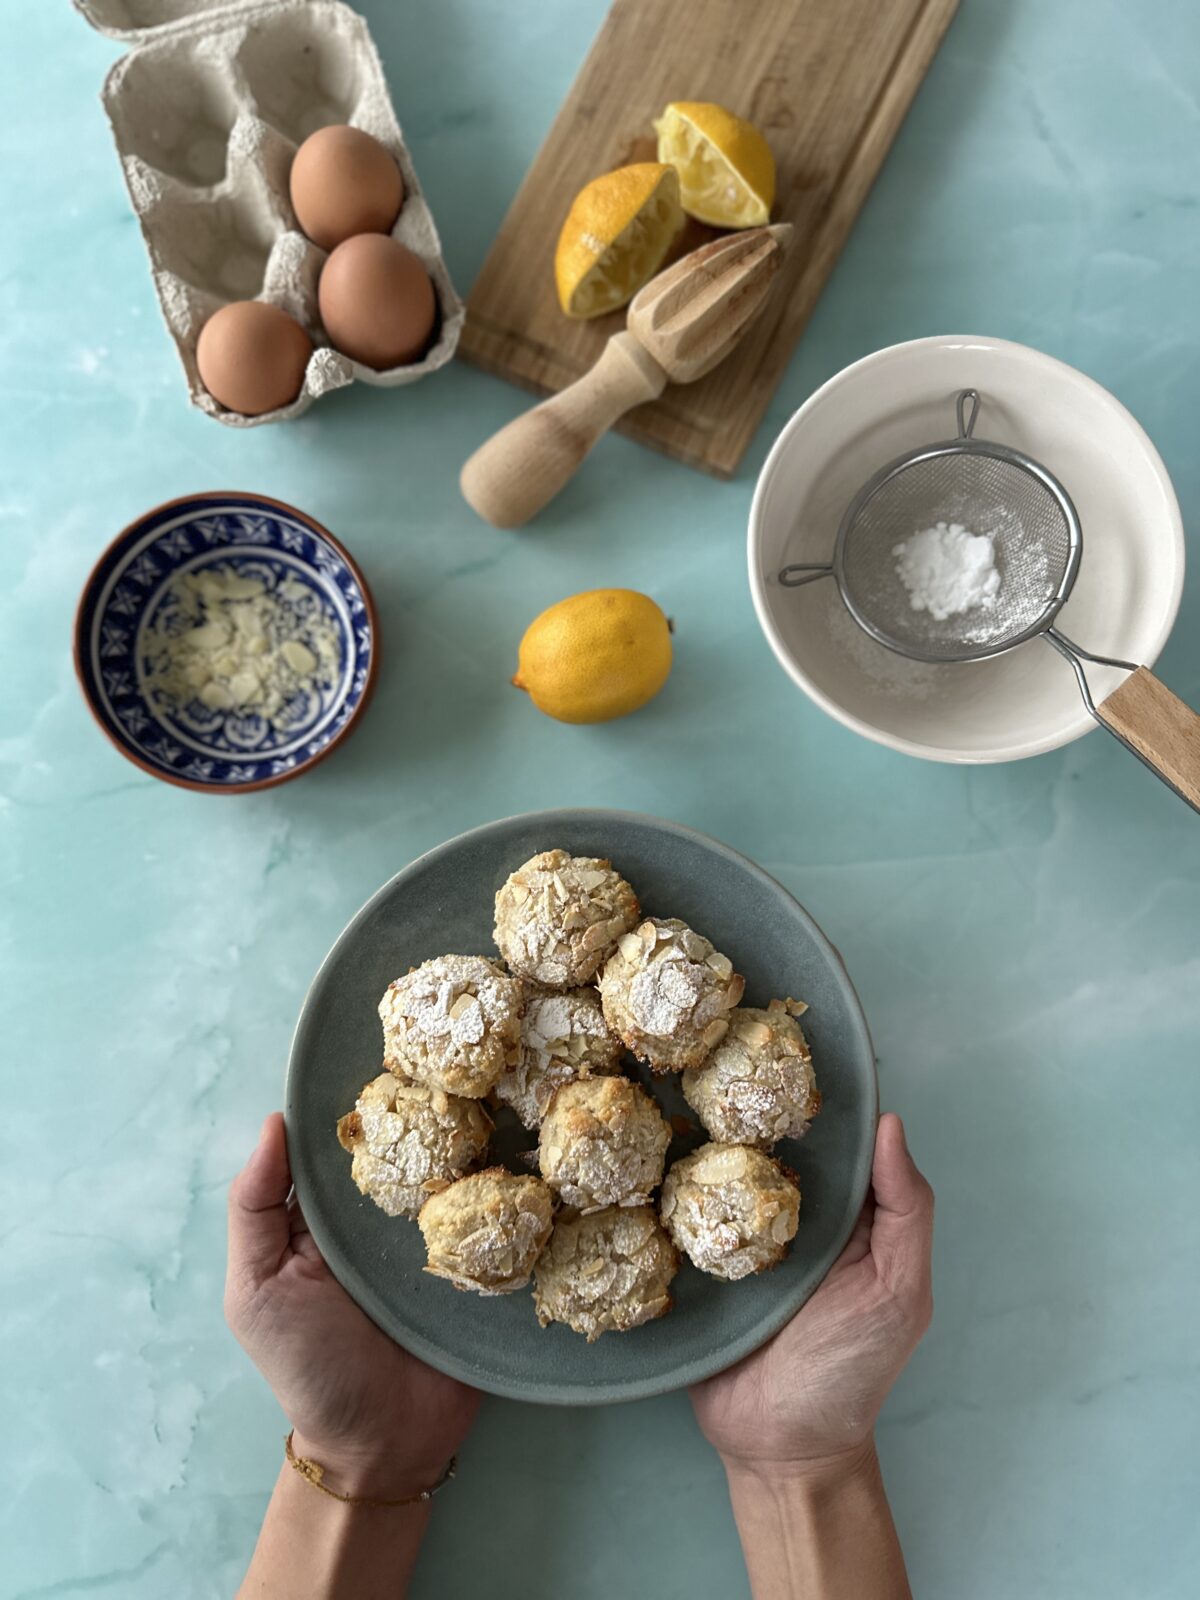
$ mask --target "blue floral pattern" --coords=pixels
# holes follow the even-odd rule
[[[165,507],[133,527],[99,565],[82,603],[78,635],[80,672],[92,706],[118,744],[136,759],[169,776],[203,788],[218,789],[258,783],[296,772],[319,757],[342,731],[367,693],[376,639],[359,579],[340,552],[320,531],[276,508],[230,495],[204,496]],[[342,667],[334,687],[296,707],[282,727],[258,718],[203,714],[160,706],[144,687],[145,660],[140,643],[147,623],[171,603],[169,591],[178,574],[214,566],[255,577],[271,586],[284,576],[299,580],[311,595],[311,604],[338,630]]]

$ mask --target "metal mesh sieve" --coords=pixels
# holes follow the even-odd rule
[[[967,661],[997,654],[1047,629],[1069,593],[1080,561],[1081,533],[1077,514],[1062,484],[1034,460],[1007,446],[970,437],[979,407],[979,395],[969,389],[957,396],[958,438],[913,451],[884,467],[859,490],[842,518],[831,567],[790,566],[779,575],[784,585],[799,585],[832,570],[846,605],[859,625],[884,645],[910,657],[933,662]],[[973,533],[990,535],[1001,583],[993,605],[976,607],[940,621],[924,610],[915,610],[897,570],[897,545],[938,522],[960,524]]]
[[[1070,664],[1088,712],[1196,810],[1200,812],[1200,718],[1141,666],[1084,649],[1053,625],[1075,582],[1083,544],[1077,512],[1063,485],[1035,460],[1008,446],[971,437],[981,401],[975,390],[962,390],[956,398],[958,437],[912,451],[882,468],[858,491],[841,520],[831,561],[822,564],[792,563],[777,573],[780,585],[793,588],[833,575],[844,603],[857,624],[884,646],[918,660],[941,663],[980,661],[1040,635]],[[898,545],[941,522],[990,536],[1001,586],[992,598],[942,620],[912,606],[912,598],[897,569]],[[1096,707],[1084,662],[1121,669],[1139,678],[1137,694],[1129,696],[1127,683]]]

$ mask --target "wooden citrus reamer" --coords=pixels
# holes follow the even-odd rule
[[[784,223],[723,236],[682,258],[648,283],[630,304],[626,330],[612,336],[596,364],[582,379],[507,425],[476,451],[464,465],[460,480],[463,496],[480,516],[497,527],[512,528],[526,523],[563,488],[597,440],[629,409],[659,396],[668,382],[689,383],[707,374],[731,351],[763,305],[780,265],[791,228]]]

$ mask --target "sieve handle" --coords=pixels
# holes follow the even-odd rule
[[[1195,809],[1200,810],[1200,716],[1171,691],[1147,668],[1141,665],[1094,712],[1099,721]]]
[[[1070,662],[1091,715],[1193,808],[1200,812],[1200,715],[1174,694],[1147,667],[1093,654],[1079,647],[1053,627],[1047,630],[1046,638]],[[1129,670],[1129,677],[1097,707],[1094,702],[1081,664],[1084,659]]]
[[[959,439],[968,439],[972,437],[981,402],[978,392],[974,389],[963,389],[956,395],[956,415]],[[969,416],[966,408],[970,405]]]
[[[829,564],[791,564],[781,569],[777,576],[777,581],[784,587],[798,587],[833,574],[833,567]]]

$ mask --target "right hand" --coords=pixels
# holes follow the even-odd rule
[[[932,1190],[909,1155],[900,1118],[886,1113],[878,1124],[870,1195],[847,1246],[815,1294],[776,1337],[738,1365],[692,1388],[691,1396],[701,1428],[730,1469],[769,1475],[815,1472],[840,1461],[849,1462],[869,1447],[876,1418],[889,1390],[928,1326],[932,1315],[931,1260],[934,1201]]]

